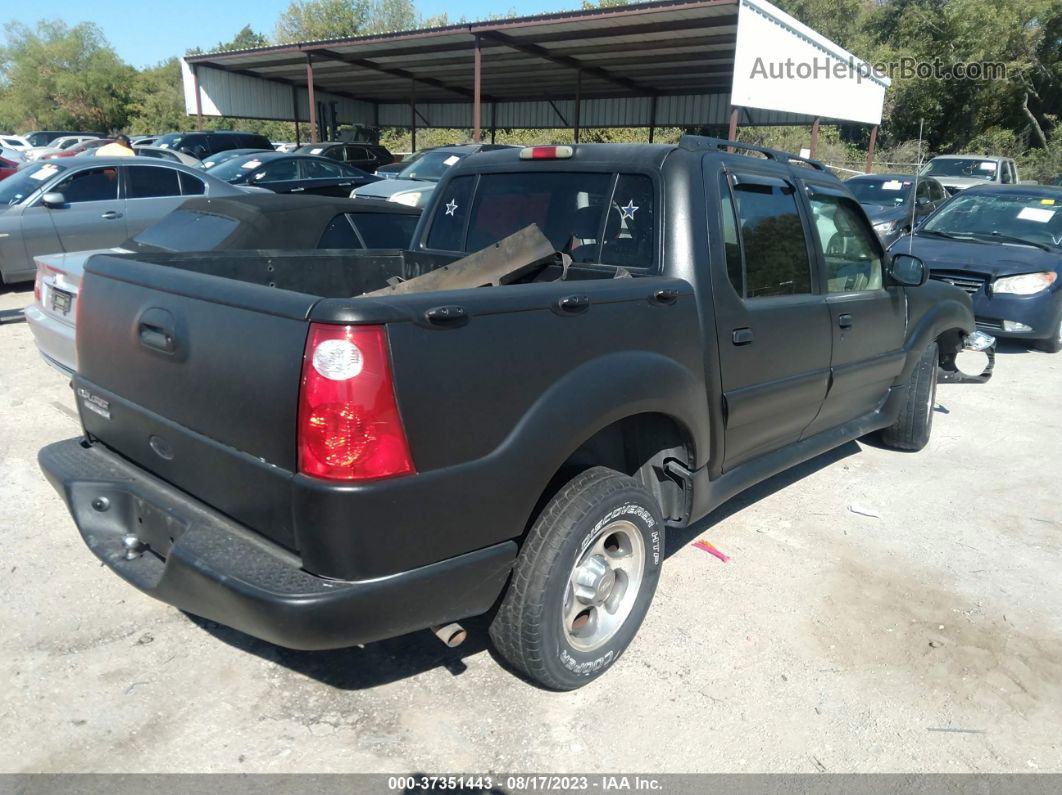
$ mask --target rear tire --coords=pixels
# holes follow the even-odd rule
[[[519,556],[508,591],[489,631],[498,654],[527,678],[549,689],[564,691],[580,688],[605,672],[629,646],[639,628],[655,593],[664,554],[664,524],[660,509],[652,495],[634,479],[610,469],[598,466],[576,476],[551,500],[533,524]]]
[[[934,342],[927,346],[914,368],[904,405],[895,423],[881,431],[880,437],[883,444],[894,449],[908,451],[918,451],[924,448],[929,440],[931,432],[939,363],[938,344]]]
[[[1062,348],[1062,320],[1060,320],[1054,337],[1043,340],[1036,340],[1035,346],[1041,350],[1050,353],[1058,353]]]

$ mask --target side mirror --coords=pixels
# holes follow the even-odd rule
[[[66,206],[66,202],[64,194],[60,192],[47,192],[42,197],[41,201],[44,206],[50,209],[61,209]]]
[[[888,267],[888,274],[893,281],[903,286],[917,287],[923,285],[927,281],[929,273],[925,264],[920,258],[906,254],[894,254]]]

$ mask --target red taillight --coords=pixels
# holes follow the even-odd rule
[[[38,263],[35,277],[34,288],[34,296],[36,304],[41,304],[42,294],[42,284],[44,273],[43,267]]]
[[[338,480],[359,480],[399,476],[415,472],[395,398],[390,368],[387,338],[383,326],[351,326],[311,324],[304,355],[299,403],[298,432],[299,471],[310,476]]]

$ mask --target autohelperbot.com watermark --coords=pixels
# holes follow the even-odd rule
[[[939,58],[924,60],[911,57],[904,57],[897,60],[868,63],[851,59],[847,61],[828,56],[816,57],[807,60],[791,58],[783,60],[770,60],[760,56],[755,59],[749,74],[750,79],[785,80],[831,79],[856,81],[890,79],[977,80],[1007,80],[1007,65],[999,62],[947,62]]]

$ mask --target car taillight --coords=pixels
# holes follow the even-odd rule
[[[522,148],[519,154],[520,159],[567,159],[572,157],[574,152],[573,147],[564,145],[554,146],[535,146]]]
[[[42,294],[42,285],[44,274],[43,268],[38,263],[34,283],[34,299],[37,304],[41,304]]]
[[[298,429],[299,472],[311,476],[336,480],[364,480],[411,474],[415,471],[396,402],[389,360],[389,349],[384,327],[311,324],[304,355],[299,402]]]

